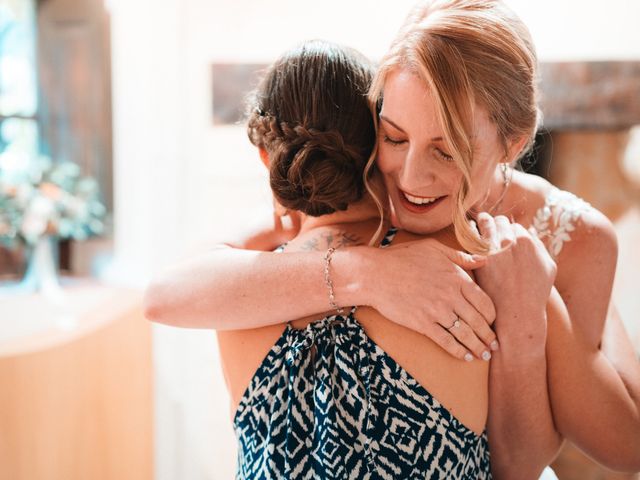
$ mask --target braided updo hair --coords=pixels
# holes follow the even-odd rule
[[[373,65],[357,51],[324,41],[315,40],[303,44],[287,52],[269,68],[250,100],[247,129],[250,142],[269,153],[270,187],[279,203],[286,208],[303,212],[313,217],[347,209],[350,203],[360,200],[365,190],[363,173],[375,142],[375,133],[373,119],[366,97],[374,72]]]

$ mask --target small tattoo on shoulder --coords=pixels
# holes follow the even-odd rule
[[[331,232],[333,231],[326,231],[308,239],[301,244],[299,248],[302,251],[318,251],[325,250],[331,247],[337,248],[360,245],[364,244],[362,238],[358,235],[345,231]]]
[[[306,251],[317,251],[319,250],[318,246],[319,240],[316,236],[305,241],[300,247],[301,250]]]
[[[341,247],[349,246],[362,245],[363,242],[360,236],[342,231],[340,234],[338,241],[338,246]]]
[[[333,232],[324,232],[322,235],[326,243],[326,247],[324,248],[328,248],[332,246],[334,242],[334,237]]]

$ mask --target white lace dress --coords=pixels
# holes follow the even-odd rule
[[[552,257],[556,259],[560,253],[565,243],[571,240],[571,234],[575,229],[576,222],[582,214],[592,208],[590,204],[570,192],[554,188],[547,196],[545,200],[545,204],[536,211],[533,219],[532,226],[536,231],[539,238],[543,241]]]

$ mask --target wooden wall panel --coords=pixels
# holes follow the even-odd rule
[[[153,402],[151,345],[150,323],[144,319],[140,304],[128,292],[103,297],[92,310],[84,316],[79,327],[69,331],[53,331],[45,335],[31,336],[30,340],[0,345],[0,480],[153,480]],[[14,299],[4,300],[1,312],[2,321],[10,321],[11,304],[19,305]],[[86,290],[86,294],[96,298],[96,290]]]

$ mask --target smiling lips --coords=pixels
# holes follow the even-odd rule
[[[434,208],[447,196],[433,197],[420,197],[409,194],[401,190],[398,190],[402,205],[408,210],[415,213],[424,213]]]

